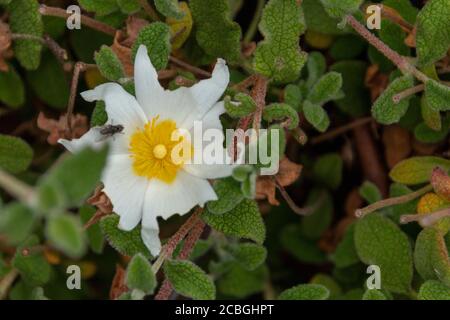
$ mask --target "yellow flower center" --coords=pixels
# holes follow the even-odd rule
[[[133,169],[136,174],[151,179],[156,178],[168,183],[174,182],[177,172],[182,166],[186,155],[183,155],[184,150],[191,152],[191,147],[184,149],[181,147],[183,143],[187,143],[182,136],[177,137],[180,139],[174,139],[174,134],[177,131],[176,124],[173,120],[167,120],[159,121],[157,116],[148,122],[144,127],[144,129],[136,131],[131,137],[130,142],[130,150],[133,161]]]

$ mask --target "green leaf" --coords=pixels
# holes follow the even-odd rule
[[[359,194],[370,204],[371,204],[378,201],[382,199],[382,196],[380,191],[377,186],[373,183],[369,181],[365,181],[361,186],[359,189]]]
[[[313,86],[325,72],[327,67],[326,61],[325,58],[322,53],[315,51],[314,52],[310,52],[308,55],[307,64],[306,64],[308,72],[308,78],[306,83],[308,88],[312,88]]]
[[[306,239],[301,236],[302,233],[298,225],[291,224],[284,227],[280,233],[280,241],[283,248],[300,261],[305,262],[311,264],[318,264],[322,263],[326,260],[326,256],[317,246],[316,242]]]
[[[416,242],[414,254],[414,260],[416,269],[424,280],[440,280],[450,287],[450,262],[448,253],[443,236],[439,229],[434,227],[429,227],[422,230],[418,236]]]
[[[45,175],[38,184],[38,192],[45,190],[51,189],[55,190],[55,194],[58,194],[63,203],[55,203],[54,206],[67,206],[79,205],[92,191],[100,180],[101,174],[106,162],[107,148],[97,151],[93,150],[89,148],[85,148],[79,152],[68,157],[62,161]]]
[[[29,145],[25,141],[20,138],[0,134],[0,168],[8,171],[12,173],[18,173],[26,170],[30,164],[32,160],[33,156],[33,151]]]
[[[395,222],[399,222],[400,216],[405,214],[409,214],[416,211],[417,205],[419,200],[418,198],[411,201],[401,204],[395,205],[391,207],[391,213],[390,215]],[[390,185],[389,196],[392,197],[396,197],[405,195],[413,192],[411,189],[404,185],[399,183],[394,183]]]
[[[263,119],[266,121],[271,122],[275,120],[284,120],[288,121],[287,128],[290,130],[294,129],[298,127],[299,121],[299,117],[297,111],[287,104],[283,103],[272,103],[264,108],[263,113]]]
[[[363,0],[319,0],[323,5],[326,12],[332,17],[341,19],[345,17],[346,15],[351,14],[359,10],[360,5],[362,4]]]
[[[210,300],[215,299],[216,289],[212,279],[200,268],[190,261],[184,260],[167,260],[164,265],[164,272],[166,276],[172,284],[175,290],[182,295],[198,300]]]
[[[326,300],[330,297],[330,292],[325,286],[318,284],[302,284],[286,290],[279,295],[278,300]]]
[[[427,281],[421,286],[418,294],[418,298],[421,300],[450,300],[450,287],[438,281],[434,280],[431,280]]]
[[[301,4],[305,13],[305,18],[308,29],[320,33],[333,35],[337,35],[345,33],[345,30],[338,28],[337,26],[340,21],[341,20],[330,17],[325,10],[321,2],[317,0],[303,0]]]
[[[428,105],[433,109],[439,111],[446,111],[450,110],[450,87],[433,80],[428,80],[425,85],[425,97]]]
[[[0,72],[0,101],[4,103],[8,106],[15,109],[23,105],[25,101],[25,94],[23,81],[12,65],[8,65],[9,71],[5,72]]]
[[[342,289],[340,286],[332,276],[325,274],[321,273],[317,273],[310,281],[310,284],[315,284],[325,286],[329,291],[329,299],[333,300],[342,295]]]
[[[374,289],[367,289],[362,298],[362,300],[388,300],[388,299],[380,290]]]
[[[421,156],[419,157],[412,157],[408,159],[402,161],[392,168],[389,174],[390,177],[393,181],[407,185],[412,185],[424,183],[429,181],[432,171],[435,167],[439,166],[443,167],[447,172],[450,168],[450,160],[438,157],[428,156]]]
[[[241,264],[243,268],[250,271],[254,270],[262,264],[265,260],[267,256],[267,250],[262,246],[252,243],[242,243],[234,245],[229,249],[234,258]]]
[[[303,97],[302,92],[298,85],[290,84],[289,84],[285,87],[284,92],[284,101],[289,105],[296,111],[299,112],[301,108],[301,104],[302,100]]]
[[[141,231],[139,226],[130,231],[123,231],[118,228],[119,219],[120,219],[118,215],[111,215],[104,218],[100,221],[100,226],[103,233],[111,246],[117,250],[120,253],[127,256],[133,256],[138,253],[142,254],[147,258],[151,258],[152,256],[143,242],[141,236]]]
[[[394,103],[393,96],[403,91],[412,87],[414,83],[412,76],[407,75],[398,78],[391,82],[385,90],[375,102],[372,107],[372,114],[375,119],[380,123],[385,125],[392,124],[398,122],[403,115],[405,115],[409,105],[409,101],[410,97],[402,99],[398,104]]]
[[[328,115],[323,107],[312,103],[307,99],[303,104],[303,110],[306,120],[312,125],[320,132],[324,132],[328,129],[330,122]]]
[[[298,43],[300,35],[305,31],[305,25],[303,13],[300,5],[294,0],[270,0],[264,8],[262,17],[259,25],[259,29],[265,40],[259,43],[255,52],[254,65],[255,70],[265,76],[271,78],[276,82],[281,83],[286,83],[296,80],[299,76],[307,57],[306,53],[301,51]]]
[[[16,245],[20,243],[28,237],[32,230],[34,225],[35,219],[33,212],[27,207],[23,204],[15,202],[6,206],[0,210],[0,232],[6,239],[7,243],[12,245]]]
[[[157,281],[151,265],[145,256],[140,253],[136,253],[131,260],[128,265],[126,273],[126,277],[125,282],[128,288],[140,290],[146,294],[152,294],[157,284]]]
[[[377,213],[372,213],[357,221],[354,236],[356,250],[361,260],[368,265],[377,265],[381,268],[382,287],[392,292],[408,294],[411,289],[411,283],[413,274],[411,245],[406,235],[389,219],[382,216]]]
[[[43,35],[43,25],[41,15],[39,12],[39,3],[35,0],[14,0],[9,5],[9,22],[12,33],[25,34],[33,36],[40,37]],[[34,70],[38,68],[40,63],[42,46],[41,42],[34,40],[27,40],[22,39],[14,41],[14,52],[15,56],[23,67],[28,70]]]
[[[248,177],[253,171],[253,167],[250,165],[241,165],[234,168],[232,175],[232,176],[236,181],[241,182],[245,181]]]
[[[83,234],[81,222],[78,217],[65,213],[61,214],[53,214],[47,222],[46,229],[46,236],[50,243],[56,248],[60,250],[68,256],[75,259],[83,256],[86,251],[86,239],[84,234]]]
[[[117,56],[111,48],[105,45],[100,48],[99,52],[95,53],[94,59],[96,63],[101,74],[107,79],[112,81],[116,81],[125,76],[123,67],[121,62]]]
[[[303,236],[308,239],[313,240],[318,240],[330,225],[332,221],[333,211],[333,203],[332,199],[330,195],[327,191],[323,189],[316,189],[312,189],[307,198],[306,205],[308,207],[313,207],[314,209],[310,214],[302,218],[300,225],[300,229]]]
[[[252,98],[252,97],[246,94],[242,93],[238,93],[234,96],[234,100],[237,100],[237,103],[230,100],[232,99],[228,96],[225,97],[224,100],[225,109],[230,116],[234,118],[239,118],[244,117],[252,113],[256,110],[256,104]]]
[[[230,62],[237,62],[240,58],[240,46],[241,30],[239,24],[230,20],[230,8],[227,0],[217,0],[212,2],[209,0],[190,0],[190,6],[196,29],[196,39],[200,47],[209,55],[219,58],[223,58]]]
[[[420,12],[417,17],[416,45],[419,62],[423,66],[431,64],[444,57],[450,46],[450,21],[448,18],[450,15],[450,0],[429,0]]]
[[[79,0],[78,2],[81,6],[81,7],[87,11],[94,12],[99,15],[102,16],[110,14],[118,10],[119,8],[116,0],[104,0],[100,1],[96,0]]]
[[[444,122],[445,122],[440,131],[436,131],[430,128],[427,124],[423,123],[418,124],[414,129],[414,135],[417,140],[423,143],[437,143],[443,141],[446,137],[449,132],[450,118],[446,118]]]
[[[97,223],[90,226],[87,230],[87,236],[90,248],[96,253],[98,254],[102,253],[104,246],[104,238],[99,224]],[[93,216],[96,212],[95,208],[91,206],[85,205],[80,208],[79,213],[81,220],[84,226]]]
[[[342,178],[343,163],[342,159],[340,155],[336,153],[331,153],[321,156],[315,163],[313,169],[313,173],[315,178],[322,183],[330,188],[335,189],[341,184]]]
[[[170,41],[170,31],[168,25],[164,23],[160,22],[154,22],[149,25],[144,27],[140,30],[137,38],[132,48],[132,55],[134,60],[138,49],[141,44],[146,45],[150,59],[154,67],[158,70],[164,69],[167,65],[171,48]]]
[[[69,86],[66,79],[66,75],[61,66],[56,59],[51,53],[47,52],[43,57],[40,67],[36,70],[27,73],[27,78],[30,83],[33,90],[39,98],[54,108],[59,109],[65,109],[67,106],[69,95]]]
[[[343,238],[339,243],[331,257],[335,264],[339,268],[343,268],[348,267],[354,265],[359,262],[359,258],[357,254],[354,242],[354,234],[355,224],[350,224],[352,225],[348,226]]]
[[[181,19],[184,15],[182,10],[180,8],[178,2],[178,0],[154,0],[155,6],[158,11],[166,17],[170,17],[178,19]]]
[[[262,291],[263,290],[268,274],[267,266],[262,265],[252,271],[246,270],[240,263],[235,262],[230,265],[229,269],[217,282],[218,291],[226,296],[238,298],[244,298]]]
[[[367,113],[370,100],[368,91],[364,84],[367,66],[366,62],[354,60],[350,60],[348,61],[341,61],[334,64],[330,67],[330,70],[335,71],[341,74],[343,79],[343,85],[342,89],[344,93],[344,97],[335,101],[340,110],[354,117],[358,117]]]
[[[213,214],[208,211],[210,210],[205,210],[203,217],[204,221],[213,228],[228,235],[250,239],[260,244],[262,244],[265,238],[266,231],[265,226],[260,213],[256,202],[248,199],[244,199],[232,210],[221,215]]]
[[[420,98],[421,114],[425,124],[431,129],[435,131],[440,131],[442,128],[442,124],[441,115],[439,111],[432,108],[430,106],[427,100],[424,95]]]
[[[331,47],[329,52],[331,56],[334,60],[347,60],[356,58],[361,55],[361,54],[367,47],[366,43],[361,37],[354,35],[345,35],[337,38],[333,43]]]
[[[39,244],[39,240],[36,236],[32,236],[20,246],[17,248],[16,253],[14,257],[12,262],[12,266],[18,270],[23,280],[29,285],[33,286],[37,286],[45,284],[49,280],[50,276],[51,268],[50,266],[44,257],[40,252],[31,252],[27,255],[23,255],[23,249],[29,249]]]
[[[318,80],[314,85],[308,95],[307,99],[314,104],[321,105],[333,99],[337,95],[340,90],[342,86],[342,82],[343,82],[341,74],[333,71],[324,75],[320,78]]]
[[[141,8],[141,4],[140,6],[139,0],[116,0],[118,6],[122,12],[123,13],[128,14],[132,14],[140,10]]]
[[[107,116],[105,102],[103,101],[97,101],[94,109],[91,116],[91,122],[90,120],[91,127],[100,126],[104,125],[108,119],[108,114]]]
[[[208,201],[207,206],[208,212],[215,214],[223,214],[233,209],[244,199],[244,195],[242,193],[240,189],[240,185],[234,179],[230,178],[216,180],[214,184],[214,189],[219,199],[215,201]]]

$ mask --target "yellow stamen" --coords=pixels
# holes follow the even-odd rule
[[[172,150],[179,144],[183,142],[183,137],[175,141],[172,141],[172,134],[177,130],[176,123],[172,120],[165,120],[158,122],[158,117],[155,117],[146,124],[143,130],[136,131],[130,138],[130,152],[133,159],[133,169],[136,174],[151,179],[156,178],[167,183],[173,182],[179,169],[183,166],[183,161],[174,161],[172,158]]]

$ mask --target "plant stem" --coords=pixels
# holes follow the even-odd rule
[[[420,84],[411,88],[409,88],[395,95],[394,95],[392,99],[394,103],[398,104],[403,99],[420,92],[424,90],[425,86],[423,83],[421,84]]]
[[[148,2],[147,0],[139,0],[140,5],[153,21],[158,21],[160,20],[158,14]]]
[[[428,227],[433,225],[442,218],[450,216],[450,208],[445,208],[445,209],[426,214],[420,214],[402,215],[400,218],[400,223],[405,224],[415,221],[419,222],[423,227]]]
[[[385,199],[374,203],[370,205],[355,211],[355,216],[360,218],[370,213],[383,208],[391,206],[405,203],[411,201],[428,192],[434,188],[429,184],[419,189],[418,190],[402,196]]]
[[[0,300],[4,300],[6,297],[8,293],[9,289],[18,275],[19,275],[19,273],[16,269],[12,269],[11,271],[4,276],[0,282]]]
[[[296,204],[284,188],[277,180],[276,178],[272,178],[277,188],[291,209],[292,210],[297,214],[301,216],[306,216],[311,214],[316,210],[323,204],[324,194],[321,194],[319,198],[315,203],[314,205],[308,207],[302,208],[297,206]]]
[[[262,115],[265,105],[265,100],[267,89],[268,80],[264,76],[258,75],[255,81],[255,84],[251,91],[251,95],[254,100],[256,104],[256,110],[253,116],[253,130],[254,128],[259,135],[259,131],[261,124]]]
[[[178,65],[191,72],[195,74],[200,75],[204,77],[211,77],[212,74],[211,73],[197,67],[191,65],[179,59],[172,56],[169,56],[169,60],[173,63]]]
[[[243,41],[244,43],[248,43],[251,42],[257,32],[258,24],[261,18],[263,9],[265,4],[265,0],[258,0],[253,18],[244,36]]]
[[[388,46],[382,41],[374,35],[364,26],[356,19],[351,15],[347,15],[346,20],[350,26],[373,46],[384,55],[391,61],[405,74],[411,74],[419,80],[426,83],[430,78],[418,70],[412,65],[402,56]]]
[[[6,172],[0,169],[0,186],[7,192],[19,200],[29,205],[32,205],[34,200],[35,194],[34,189],[28,185]]]
[[[105,33],[114,37],[117,31],[116,29],[106,24],[84,15],[81,15],[81,23],[86,26],[99,31]],[[71,15],[61,8],[48,6],[41,4],[39,11],[41,15],[60,17],[66,19]]]
[[[325,133],[311,139],[311,144],[313,145],[321,143],[334,138],[340,135],[357,127],[364,125],[373,121],[373,117],[367,117],[363,118],[357,119],[350,123],[337,128],[331,130]]]

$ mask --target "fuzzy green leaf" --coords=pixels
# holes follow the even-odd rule
[[[141,4],[140,6],[139,0],[116,0],[118,6],[122,12],[123,13],[128,14],[132,14],[140,10],[141,8]]]
[[[364,0],[319,0],[323,5],[326,12],[332,17],[341,19],[348,14],[352,14],[358,10],[363,1]]]
[[[322,77],[325,72],[327,67],[325,58],[322,53],[315,51],[308,54],[308,58],[306,64],[308,72],[308,78],[306,83],[308,88],[312,88],[314,84],[318,81],[320,77]]]
[[[303,95],[299,85],[289,84],[285,87],[284,92],[284,99],[285,103],[289,104],[296,112],[300,111]]]
[[[287,129],[291,130],[298,127],[299,121],[299,117],[297,111],[287,104],[283,103],[272,103],[265,107],[263,111],[263,119],[266,121],[271,122],[275,120],[284,120],[288,121]]]
[[[140,290],[146,294],[152,294],[157,284],[156,278],[154,274],[150,263],[145,256],[140,253],[134,255],[128,265],[126,273],[126,278],[125,282],[128,288]]]
[[[199,267],[190,261],[182,260],[167,260],[164,265],[164,271],[166,276],[172,284],[175,290],[182,295],[198,300],[210,300],[215,299],[216,289],[212,279]]]
[[[416,45],[419,62],[423,66],[431,64],[444,57],[450,46],[450,0],[429,0],[420,12],[417,17]]]
[[[147,248],[143,242],[141,236],[141,231],[139,226],[130,231],[123,231],[118,228],[119,216],[115,215],[111,215],[104,218],[100,221],[100,226],[103,233],[111,246],[117,250],[120,253],[127,256],[133,256],[138,253],[142,254],[147,258],[151,258],[151,255]]]
[[[265,40],[259,43],[255,52],[254,67],[256,71],[274,80],[275,82],[284,83],[293,81],[299,77],[302,68],[306,61],[307,54],[301,51],[298,43],[300,35],[304,32],[305,28],[304,16],[300,5],[294,0],[270,0],[264,9],[259,28]]]
[[[390,220],[377,213],[372,213],[357,221],[355,229],[355,244],[358,255],[363,262],[368,265],[378,265],[381,270],[382,286],[386,289],[393,292],[406,294],[410,292],[413,273],[412,262],[413,262],[411,246],[407,236]]]
[[[301,231],[299,226],[296,224],[291,224],[283,228],[280,234],[280,241],[284,249],[300,261],[305,262],[311,264],[318,264],[322,263],[326,261],[326,257],[324,253],[317,247],[316,241],[312,241],[304,238]]]
[[[133,61],[138,49],[141,44],[146,45],[150,59],[154,67],[158,70],[164,69],[167,65],[171,48],[170,41],[170,31],[168,25],[161,22],[155,22],[141,29],[135,42],[132,48]]]
[[[389,174],[390,177],[393,181],[408,185],[420,184],[429,181],[431,174],[433,169],[438,166],[443,167],[447,172],[450,168],[450,160],[442,158],[430,156],[425,156],[421,157],[412,157],[408,159],[402,161],[392,168]]]
[[[448,253],[442,233],[437,228],[429,227],[421,231],[417,238],[415,247],[414,256],[415,267],[423,279],[428,280],[439,279],[447,285],[450,286],[450,262]]]
[[[33,157],[33,151],[29,145],[25,141],[20,138],[0,134],[0,168],[8,171],[12,173],[18,173],[23,171],[27,169],[31,162]]]
[[[337,26],[340,21],[341,20],[330,17],[325,10],[321,2],[317,0],[303,0],[301,5],[305,13],[306,26],[307,25],[309,30],[325,34],[336,35],[345,33],[345,31],[337,27]]]
[[[286,290],[279,295],[278,300],[326,300],[330,297],[330,292],[325,286],[318,284],[302,284]]]
[[[166,17],[170,17],[178,19],[181,19],[184,15],[183,11],[179,8],[178,0],[154,0],[155,6],[158,11]]]
[[[58,61],[51,53],[47,52],[43,57],[40,67],[36,70],[27,73],[27,78],[30,83],[33,90],[39,98],[54,108],[59,109],[63,109],[67,107],[69,95],[69,86],[66,80],[66,75]]]
[[[79,258],[84,255],[86,248],[86,239],[84,234],[83,234],[81,222],[78,217],[65,213],[63,214],[55,214],[51,216],[46,225],[46,234],[47,238],[52,245],[60,250],[70,257],[75,258]]]
[[[26,240],[23,244],[17,248],[16,253],[13,259],[12,263],[13,267],[17,269],[21,275],[22,279],[28,284],[32,286],[37,286],[45,284],[49,280],[50,276],[51,268],[41,252],[31,252],[27,255],[23,255],[23,250],[30,248],[39,244],[39,240],[35,235]]]
[[[264,289],[264,285],[267,278],[268,272],[267,268],[264,264],[251,271],[245,269],[241,264],[233,261],[230,265],[228,271],[218,280],[217,285],[219,292],[229,297],[244,298],[256,293],[260,292]]]
[[[61,197],[62,203],[55,203],[54,206],[66,206],[79,205],[93,190],[99,181],[104,166],[106,162],[107,148],[99,151],[95,151],[89,148],[86,148],[77,153],[66,158],[43,177],[39,184],[39,190],[54,189]]]
[[[450,287],[438,281],[434,280],[431,280],[427,281],[421,286],[418,294],[418,298],[421,300],[450,300]]]
[[[417,125],[414,129],[414,135],[417,140],[424,143],[437,143],[442,141],[445,139],[449,132],[450,118],[446,118],[444,122],[444,125],[442,125],[442,129],[438,131],[436,131],[432,129],[426,124],[424,122]]]
[[[322,156],[314,163],[313,173],[316,179],[325,185],[335,190],[341,183],[342,179],[343,161],[340,155],[336,153],[330,153]]]
[[[100,48],[99,52],[95,53],[94,58],[100,72],[105,78],[112,81],[116,81],[125,76],[122,64],[118,57],[110,47],[104,45]]]
[[[446,111],[450,110],[450,87],[433,80],[428,80],[425,85],[425,95],[428,105],[433,109],[439,111]]]
[[[355,264],[359,262],[359,258],[356,252],[354,241],[354,234],[355,224],[351,224],[347,229],[342,240],[337,246],[335,251],[331,257],[335,264],[339,268],[343,268],[348,267]]]
[[[15,109],[23,105],[25,101],[25,94],[23,81],[12,65],[8,65],[10,71],[6,72],[0,72],[0,101],[4,103],[8,106]]]
[[[240,57],[240,46],[241,30],[239,24],[230,20],[230,10],[228,0],[217,0],[212,2],[209,0],[191,0],[190,3],[191,12],[196,26],[196,38],[199,45],[208,55],[219,58],[223,58],[231,62],[236,62]]]
[[[263,221],[257,205],[255,201],[247,199],[245,199],[238,204],[233,210],[221,215],[213,214],[206,210],[203,215],[205,222],[215,229],[228,235],[250,239],[260,244],[264,241],[266,232],[264,223]]]
[[[425,124],[431,129],[435,131],[440,131],[442,128],[442,121],[440,112],[429,105],[428,101],[425,96],[426,95],[423,95],[420,100],[421,112],[421,114]]]
[[[403,115],[405,115],[409,105],[409,98],[402,99],[399,103],[395,104],[393,100],[393,96],[413,86],[413,78],[410,76],[403,76],[394,80],[386,89],[375,102],[372,107],[372,115],[379,123],[389,125],[398,122]]]
[[[223,214],[230,211],[238,205],[244,198],[244,197],[240,189],[240,185],[234,179],[229,178],[225,179],[217,180],[214,184],[214,189],[218,197],[218,200],[208,202],[207,205],[208,212],[215,214]]]
[[[327,113],[324,108],[319,105],[314,104],[307,100],[303,104],[303,110],[306,120],[316,129],[320,132],[325,132],[330,125],[330,121]]]
[[[263,246],[252,243],[241,243],[231,247],[230,251],[233,256],[242,266],[244,268],[248,270],[254,270],[262,264],[265,260],[267,256],[267,250]]]
[[[17,245],[28,237],[32,230],[35,221],[35,217],[32,211],[27,207],[23,204],[19,203],[11,203],[5,207],[0,210],[0,233],[5,236],[7,243],[13,245]]]
[[[320,78],[318,80],[314,85],[308,95],[307,99],[314,104],[321,105],[333,99],[337,95],[341,88],[343,82],[341,74],[333,71],[324,75]]]
[[[39,4],[37,0],[15,0],[10,3],[8,7],[10,12],[9,18],[10,28],[13,33],[24,34],[28,34],[33,36],[40,37],[43,35],[43,25],[41,15],[39,12]],[[40,63],[42,46],[41,42],[34,40],[27,40],[22,39],[14,41],[14,52],[16,57],[24,68],[30,70],[34,70],[38,68]]]
[[[373,183],[369,181],[365,181],[361,186],[359,189],[359,194],[370,204],[371,204],[378,201],[382,199],[382,196],[380,191],[377,186]]]
[[[104,125],[108,119],[108,114],[107,116],[105,102],[103,101],[97,101],[94,109],[92,113],[90,122],[91,126],[91,127]]]
[[[231,98],[227,95],[224,100],[225,105],[225,109],[230,116],[234,118],[239,118],[244,117],[250,114],[256,110],[256,104],[252,97],[246,94],[242,93],[237,93],[233,98],[238,102],[231,101]]]
[[[102,16],[110,14],[118,10],[119,8],[116,0],[104,0],[100,1],[96,0],[79,0],[78,2],[81,6],[81,7],[87,11],[94,12],[99,15]]]
[[[362,298],[362,300],[388,300],[386,296],[379,290],[375,289],[368,289],[364,294]]]
[[[333,213],[333,203],[332,199],[330,195],[326,190],[322,189],[314,188],[309,193],[306,202],[306,206],[313,206],[314,210],[308,215],[304,217],[301,221],[300,226],[300,230],[304,238],[311,240],[318,240],[330,225],[332,221]]]

